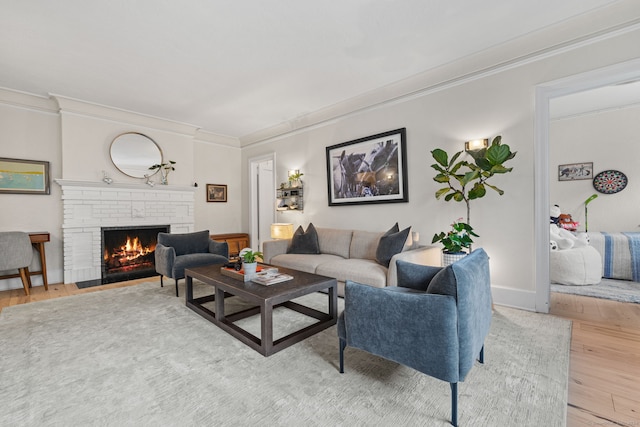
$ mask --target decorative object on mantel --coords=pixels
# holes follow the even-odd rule
[[[145,180],[145,184],[150,185],[148,186],[153,187],[155,185],[154,181],[150,179],[149,175],[145,174],[144,176]]]
[[[606,194],[614,194],[620,192],[627,186],[628,180],[627,176],[622,172],[615,170],[607,170],[597,174],[593,180],[593,186],[598,192]]]
[[[0,193],[27,194],[35,194],[46,195],[50,194],[49,175],[49,162],[7,158],[0,158]]]
[[[408,202],[408,179],[406,155],[406,128],[402,128],[326,147],[327,179],[328,183],[328,202],[329,206],[404,202]]]
[[[155,164],[150,167],[149,166],[149,170],[159,170],[161,175],[161,185],[168,185],[168,176],[171,171],[175,171],[175,167],[173,166],[177,162],[170,160],[165,163]]]
[[[108,176],[107,172],[103,170],[103,182],[108,183],[106,184],[111,184],[113,183],[113,179]]]
[[[497,174],[505,174],[511,172],[513,168],[504,167],[504,163],[514,158],[517,152],[510,152],[510,147],[506,144],[501,144],[501,136],[497,135],[488,148],[466,151],[474,159],[474,163],[463,160],[456,162],[464,151],[459,151],[452,156],[450,160],[448,155],[443,149],[436,149],[430,152],[437,163],[430,166],[438,172],[433,180],[446,186],[437,190],[435,194],[436,199],[440,199],[443,195],[445,201],[465,202],[466,206],[466,224],[470,224],[470,201],[484,197],[486,193],[486,186],[503,195],[504,191],[486,182]],[[467,189],[470,184],[471,188]]]
[[[135,178],[144,178],[150,166],[161,162],[163,157],[160,147],[149,137],[143,134],[136,132],[128,132],[117,136],[112,142],[110,148],[110,156],[114,165],[119,171],[128,176]]]
[[[461,222],[462,218],[459,218],[451,224],[451,229],[447,232],[441,232],[433,235],[432,243],[440,242],[443,246],[442,259],[442,265],[445,266],[449,265],[456,261],[465,257],[470,249],[473,242],[472,237],[480,237],[473,230],[473,228],[467,223]]]
[[[227,202],[227,185],[223,184],[206,184],[206,202]]]

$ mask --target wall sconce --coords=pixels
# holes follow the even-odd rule
[[[479,150],[485,148],[487,148],[489,144],[489,140],[487,139],[475,139],[477,140],[466,141],[465,144],[465,151],[474,151]]]
[[[290,239],[293,235],[293,223],[275,223],[271,225],[270,230],[271,234],[271,238],[276,239]]]

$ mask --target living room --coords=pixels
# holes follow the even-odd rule
[[[574,88],[580,86],[580,76],[588,75],[592,82],[598,80],[591,73],[614,68],[618,74],[600,78],[599,82],[629,80],[640,56],[637,1],[617,1],[535,32],[408,77],[397,82],[310,112],[306,111],[250,133],[231,136],[166,116],[150,115],[147,111],[106,104],[44,87],[39,93],[0,84],[0,136],[2,141],[2,157],[50,162],[50,195],[2,194],[2,230],[49,231],[52,240],[46,244],[49,283],[65,283],[64,216],[61,182],[87,182],[107,188],[135,185],[152,190],[143,181],[120,174],[110,159],[109,150],[112,140],[124,132],[140,132],[152,138],[162,149],[164,159],[176,162],[167,187],[194,192],[193,231],[207,229],[212,233],[249,232],[251,219],[249,164],[252,158],[274,157],[276,183],[286,181],[288,170],[297,169],[304,173],[305,205],[303,212],[276,212],[275,220],[306,227],[309,223],[329,227],[385,231],[396,221],[419,232],[422,244],[430,244],[430,237],[464,214],[463,205],[436,200],[430,151],[439,147],[451,152],[462,150],[466,140],[499,136],[519,155],[512,161],[513,172],[496,180],[505,195],[492,194],[472,205],[473,225],[480,236],[476,243],[491,255],[491,278],[495,304],[542,312],[549,311],[548,272],[544,272],[546,247],[540,243],[540,229],[548,224],[548,190],[539,190],[550,178],[539,175],[558,166],[547,161],[544,167],[540,163],[541,140],[545,127],[539,123],[539,93],[550,87],[561,87],[563,79],[575,78]],[[409,202],[403,203],[337,207],[328,206],[325,147],[399,128],[407,128]],[[209,203],[206,199],[206,184],[227,184],[227,203]],[[22,288],[19,278],[0,281],[0,290]],[[114,181],[111,185],[102,181],[105,173]],[[269,94],[271,102],[278,103],[276,95]],[[96,77],[97,85],[109,76]],[[246,115],[261,115],[247,110]],[[155,188],[163,186],[156,179]],[[36,276],[34,286],[41,284]]]

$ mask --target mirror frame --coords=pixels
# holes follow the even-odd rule
[[[129,177],[138,178],[145,178],[145,175],[152,176],[156,174],[160,170],[149,170],[148,168],[155,164],[159,164],[163,163],[163,153],[161,148],[153,139],[148,136],[138,132],[125,132],[115,137],[111,143],[109,151],[111,161],[118,170]],[[121,160],[125,155],[128,160],[139,158],[140,160],[136,162],[124,164]],[[137,147],[131,146],[132,141],[139,145]],[[114,148],[118,148],[118,153],[114,154]],[[159,156],[159,160],[155,155],[155,148]],[[144,153],[145,149],[149,153]]]

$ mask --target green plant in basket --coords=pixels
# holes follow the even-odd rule
[[[447,232],[442,232],[438,233],[433,236],[432,243],[440,242],[444,247],[443,251],[447,253],[457,253],[464,252],[462,248],[466,249],[470,248],[473,242],[472,237],[480,237],[473,230],[473,229],[468,223],[460,222],[462,218],[460,218],[451,225],[451,230]]]

